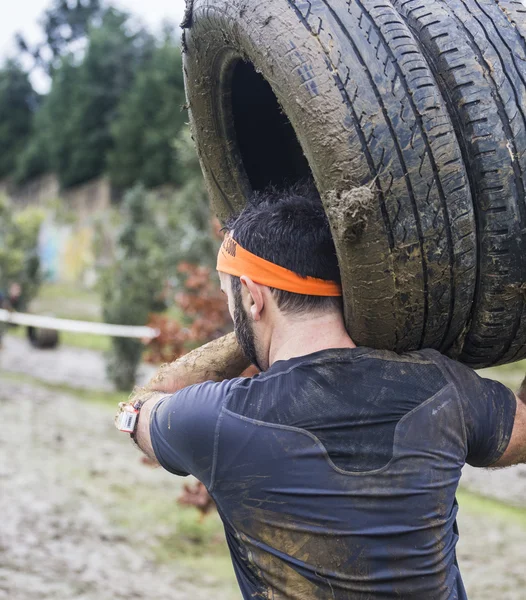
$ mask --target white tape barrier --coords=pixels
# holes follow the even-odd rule
[[[0,309],[0,322],[29,326],[40,328],[91,334],[98,335],[104,335],[114,337],[120,337],[145,339],[152,339],[159,336],[159,330],[143,326],[130,326],[72,320],[14,312],[9,311],[4,309]]]

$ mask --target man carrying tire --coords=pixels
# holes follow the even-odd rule
[[[181,375],[176,364],[163,369],[163,378],[140,393],[125,410],[139,417],[132,435],[141,449],[174,475],[195,475],[209,489],[223,521],[236,575],[244,598],[298,599],[381,599],[449,600],[466,598],[455,555],[457,538],[455,494],[464,463],[480,467],[505,466],[526,461],[526,421],[526,385],[517,396],[500,383],[480,378],[474,371],[431,350],[401,354],[356,346],[344,327],[338,266],[329,226],[319,199],[297,188],[286,193],[259,193],[232,223],[218,256],[218,270],[240,345],[248,358],[263,371],[254,377],[208,381],[211,372],[231,376],[237,365],[237,348],[216,347],[209,355],[209,365]]]

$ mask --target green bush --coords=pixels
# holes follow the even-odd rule
[[[25,310],[30,301],[36,296],[41,282],[40,262],[38,256],[38,238],[40,227],[44,218],[44,212],[38,208],[30,207],[20,211],[14,211],[11,203],[4,197],[0,195],[0,291],[6,293],[12,283],[18,283],[21,287],[21,294],[17,309]]]
[[[178,282],[178,266],[182,261],[214,267],[219,241],[214,237],[211,225],[211,212],[199,164],[189,130],[186,126],[173,143],[177,156],[177,165],[184,179],[183,187],[167,195],[148,192],[142,184],[136,185],[125,195],[122,207],[122,223],[113,264],[104,272],[101,279],[104,317],[106,322],[119,324],[142,325],[147,324],[150,313],[162,311],[166,308],[164,293],[167,281],[176,286]],[[143,348],[141,341],[117,338],[112,340],[112,349],[108,357],[108,372],[118,389],[125,390],[133,387]]]
[[[132,325],[145,325],[151,312],[161,311],[166,308],[162,295],[166,274],[166,238],[162,227],[157,223],[155,198],[144,190],[144,186],[138,185],[125,195],[123,206],[123,224],[118,240],[117,254],[114,263],[103,272],[101,282],[104,320],[109,323]],[[111,350],[108,355],[108,374],[119,390],[131,390],[135,384],[136,372],[142,355],[143,345],[139,340],[123,338],[113,338]]]
[[[178,163],[184,183],[174,194],[164,201],[163,211],[166,215],[168,228],[170,232],[169,243],[167,250],[169,264],[176,265],[181,261],[208,266],[214,268],[216,261],[219,241],[214,235],[211,219],[212,215],[209,198],[207,194],[201,169],[189,127],[185,126],[181,131],[174,144],[177,155]]]

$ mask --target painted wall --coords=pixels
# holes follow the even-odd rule
[[[39,206],[46,210],[46,218],[42,226],[39,237],[39,252],[42,270],[46,279],[57,282],[71,282],[89,286],[93,285],[96,279],[97,258],[101,252],[95,252],[94,244],[97,228],[102,221],[108,225],[111,202],[111,190],[108,180],[101,178],[60,193],[58,182],[54,176],[48,175],[17,188],[13,188],[6,182],[0,182],[0,193],[6,193],[16,207]]]

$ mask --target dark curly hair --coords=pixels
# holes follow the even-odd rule
[[[325,280],[341,282],[337,257],[328,221],[320,197],[314,185],[307,183],[300,183],[284,190],[269,188],[254,193],[241,213],[227,222],[225,229],[232,232],[234,238],[243,248],[260,257],[290,270],[303,277],[309,276]],[[341,298],[304,295],[271,288],[278,306],[283,312],[296,313],[327,310],[342,309]],[[241,288],[239,278],[232,277],[233,292],[237,295]]]

